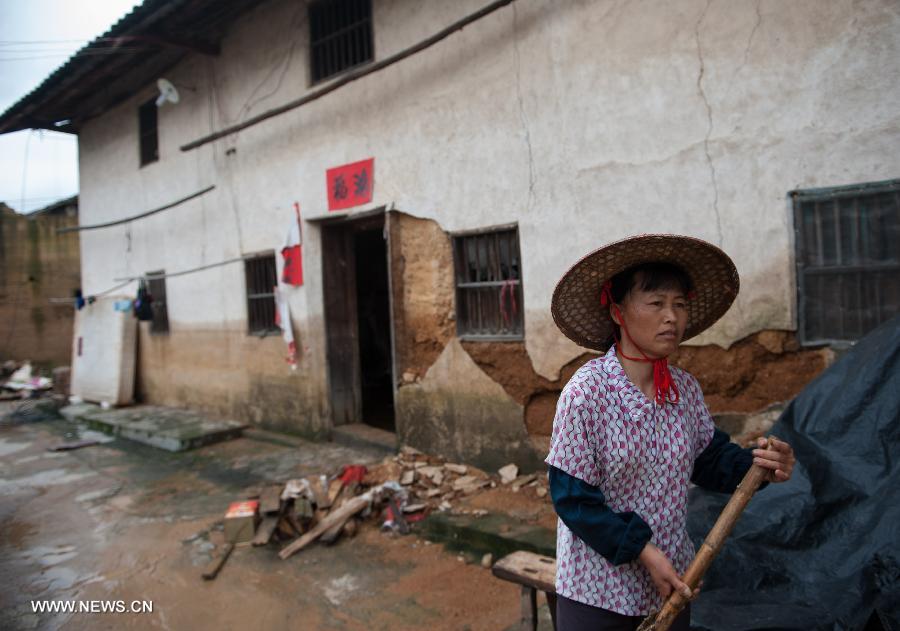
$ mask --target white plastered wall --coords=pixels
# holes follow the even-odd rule
[[[215,184],[213,193],[131,225],[82,233],[83,284],[87,294],[104,290],[118,277],[164,268],[171,272],[263,250],[279,250],[297,200],[306,218],[327,214],[325,169],[365,158],[375,157],[374,207],[385,205],[437,221],[448,232],[518,222],[522,255],[527,349],[538,373],[552,379],[580,350],[560,335],[549,316],[549,299],[557,279],[578,257],[608,242],[643,231],[690,234],[720,245],[733,257],[742,276],[742,291],[734,307],[714,328],[693,342],[726,346],[760,329],[794,329],[796,316],[790,190],[888,179],[900,176],[900,5],[890,0],[644,2],[519,0],[417,55],[310,104],[193,151],[179,152],[179,145],[308,92],[307,28],[303,3],[272,0],[247,15],[226,35],[219,58],[192,57],[165,75],[182,88],[182,103],[159,109],[160,162],[137,168],[137,106],[156,92],[154,87],[87,124],[81,134],[81,223],[90,224],[136,214]],[[246,326],[243,267],[239,263],[173,280],[167,286],[171,326],[242,331]],[[483,0],[443,1],[374,0],[377,59],[411,45],[483,5]],[[312,369],[324,366],[321,271],[318,226],[304,224],[305,287],[292,292],[291,303]]]

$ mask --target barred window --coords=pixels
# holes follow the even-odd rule
[[[802,342],[809,344],[857,340],[900,311],[900,180],[829,189],[818,189],[792,192],[796,233],[799,335]]]
[[[151,99],[139,107],[139,141],[140,163],[141,166],[157,161],[159,159],[158,150],[158,134],[157,123],[158,113],[155,99]]]
[[[277,284],[275,260],[274,254],[264,254],[245,259],[245,268],[248,315],[248,333],[263,335],[280,330],[275,325],[275,308],[274,288]]]
[[[311,53],[311,74],[313,83],[321,81],[373,59],[372,5],[371,0],[323,0],[309,5],[309,14]]]
[[[521,339],[523,335],[523,314],[521,268],[517,227],[505,227],[490,230],[454,235],[453,242],[456,287],[457,333],[465,339]]]
[[[151,334],[161,334],[169,332],[169,325],[167,311],[166,284],[164,276],[165,274],[164,270],[160,270],[147,273],[148,281],[148,290],[152,298],[151,302],[152,316],[150,327]],[[154,278],[154,276],[162,276],[162,278]]]

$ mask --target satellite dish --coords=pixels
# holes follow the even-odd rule
[[[175,104],[179,103],[179,94],[177,89],[171,82],[164,78],[158,78],[157,85],[160,93],[156,100],[157,108],[168,102]]]

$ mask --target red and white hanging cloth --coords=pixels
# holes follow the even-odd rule
[[[282,278],[282,282],[290,285],[299,286],[303,286],[302,247],[302,231],[300,223],[300,214],[299,203],[294,203],[295,215],[295,219],[291,221],[286,241],[281,252],[284,259],[284,264]]]

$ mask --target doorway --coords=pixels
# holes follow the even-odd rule
[[[328,370],[332,412],[335,425],[361,423],[385,430],[395,431],[392,346],[388,252],[384,226],[384,213],[376,216],[353,220],[344,220],[322,227],[323,267]]]

